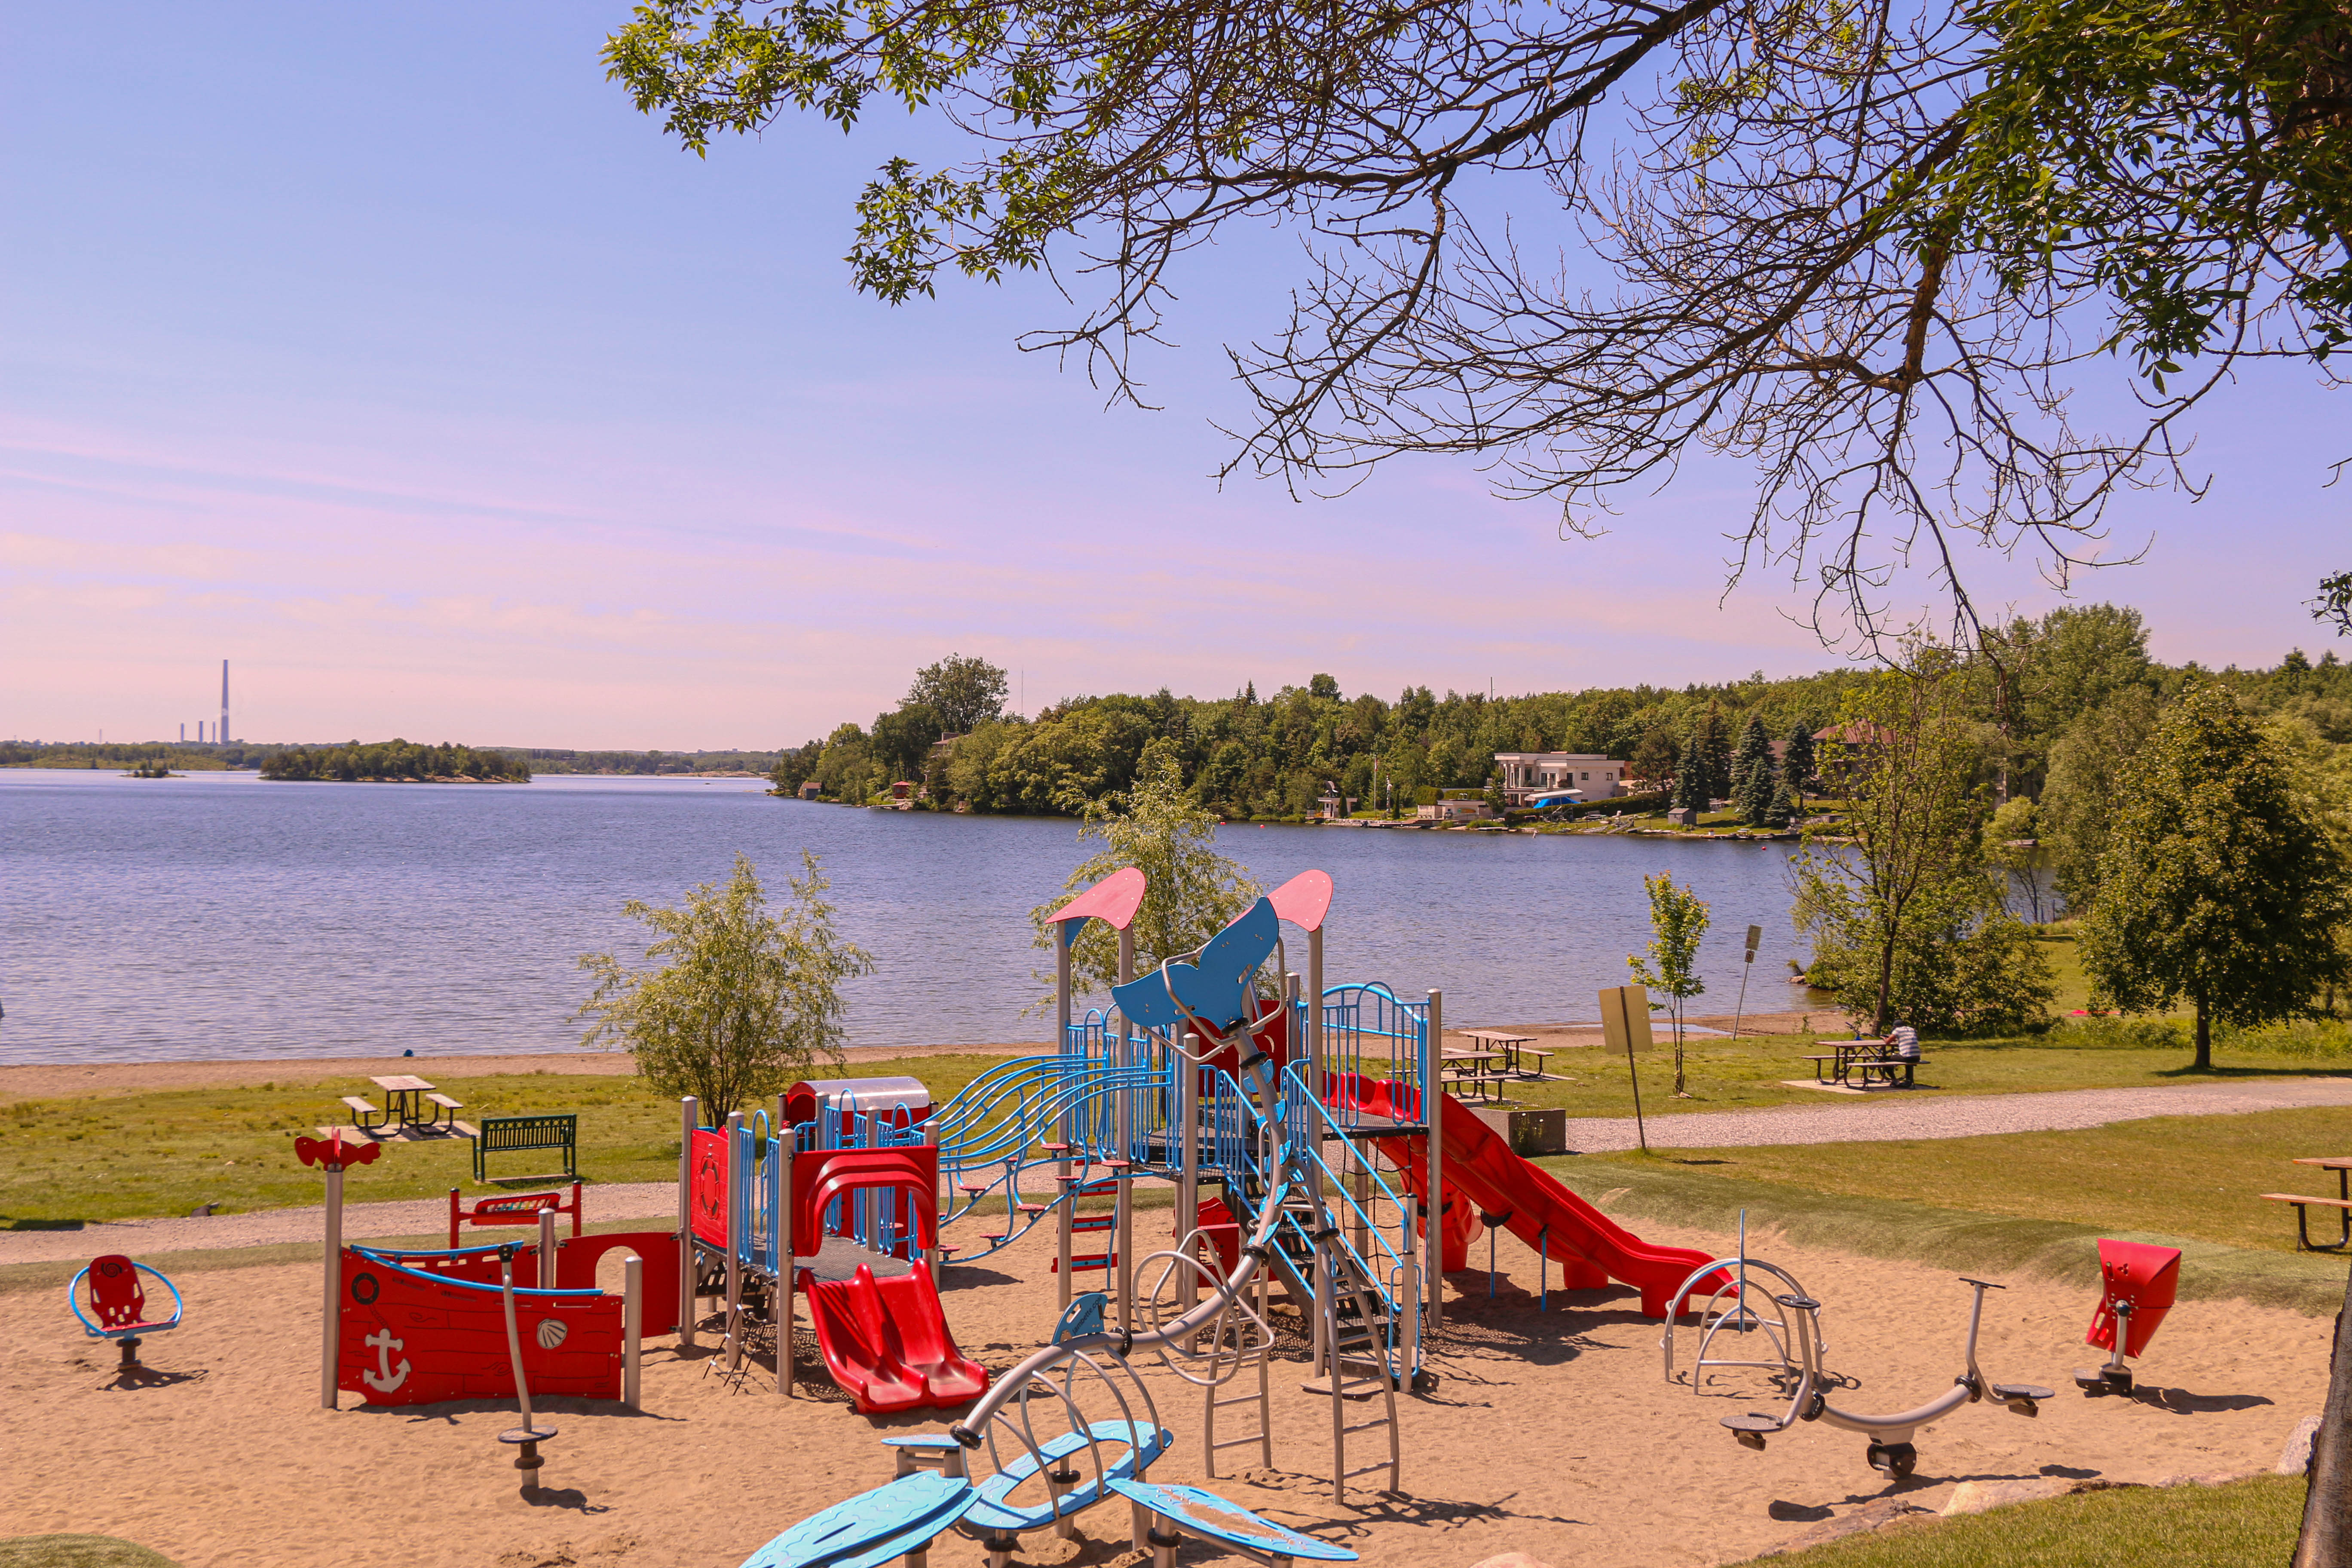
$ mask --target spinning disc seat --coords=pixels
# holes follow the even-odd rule
[[[118,1370],[128,1372],[140,1368],[137,1351],[142,1336],[175,1328],[182,1322],[184,1305],[174,1284],[159,1271],[121,1255],[105,1255],[95,1258],[76,1275],[68,1289],[69,1304],[89,1337],[116,1341],[121,1352]],[[144,1292],[137,1275],[142,1270],[157,1279],[173,1296],[169,1317],[149,1320]],[[89,1281],[88,1300],[89,1310],[83,1310],[83,1280]]]

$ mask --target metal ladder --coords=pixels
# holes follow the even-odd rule
[[[1385,1292],[1379,1290],[1327,1214],[1317,1228],[1315,1279],[1319,1331],[1318,1352],[1320,1375],[1301,1384],[1305,1391],[1331,1398],[1334,1500],[1345,1505],[1349,1480],[1387,1471],[1386,1491],[1401,1492],[1401,1436],[1395,1389],[1406,1374],[1401,1370],[1397,1319]],[[1380,1430],[1387,1432],[1387,1459],[1352,1468],[1347,1462],[1349,1437]],[[1380,1415],[1359,1422],[1348,1419],[1349,1405],[1380,1400]]]
[[[1217,1456],[1223,1450],[1256,1444],[1261,1451],[1260,1466],[1270,1469],[1274,1464],[1270,1413],[1270,1363],[1273,1341],[1270,1326],[1265,1326],[1268,1303],[1268,1279],[1262,1269],[1255,1280],[1256,1323],[1243,1320],[1235,1331],[1237,1364],[1234,1376],[1223,1383],[1211,1383],[1204,1388],[1204,1469],[1207,1479],[1218,1479]],[[1220,1439],[1216,1431],[1219,1410],[1249,1407],[1255,1406],[1256,1432]],[[1221,1391],[1239,1385],[1244,1391],[1220,1397]],[[1245,1385],[1254,1369],[1255,1391]]]

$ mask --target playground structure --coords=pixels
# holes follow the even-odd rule
[[[2103,1238],[2098,1241],[2103,1292],[2084,1342],[2112,1352],[2107,1362],[2098,1367],[2074,1371],[2075,1383],[2088,1396],[2132,1393],[2135,1376],[2125,1358],[2140,1356],[2177,1297],[2181,1252],[2175,1248]]]
[[[185,1308],[176,1286],[161,1271],[121,1255],[105,1255],[93,1259],[68,1282],[68,1303],[89,1338],[111,1340],[119,1348],[118,1377],[136,1377],[146,1372],[137,1354],[143,1337],[180,1327]],[[172,1309],[167,1318],[148,1318],[145,1292],[138,1279],[142,1272],[159,1281],[172,1295]],[[85,1281],[89,1311],[83,1309]]]
[[[1856,1384],[1824,1370],[1827,1345],[1818,1320],[1822,1308],[1787,1269],[1745,1254],[1745,1215],[1740,1251],[1697,1268],[1668,1299],[1663,1345],[1667,1379],[1674,1380],[1675,1321],[1686,1308],[1699,1311],[1699,1344],[1691,1376],[1693,1392],[1702,1392],[1710,1368],[1762,1369],[1789,1396],[1788,1407],[1779,1415],[1750,1413],[1721,1418],[1741,1446],[1761,1451],[1770,1436],[1813,1420],[1867,1436],[1866,1463],[1892,1481],[1907,1479],[1916,1468],[1915,1431],[1968,1404],[1991,1399],[2015,1414],[2033,1417],[2053,1391],[2037,1386],[1992,1383],[1978,1365],[1977,1346],[1985,1291],[2006,1288],[1991,1282],[1962,1278],[1972,1289],[1963,1370],[1946,1391],[1915,1409],[1884,1415],[1848,1412],[1828,1403],[1829,1390]],[[1764,1359],[1720,1359],[1709,1354],[1718,1334],[1737,1334],[1742,1343],[1759,1335],[1770,1353]],[[1750,1272],[1769,1276],[1788,1289],[1777,1292]],[[1759,1296],[1780,1310],[1776,1316],[1759,1308]]]
[[[899,1478],[794,1525],[745,1563],[921,1562],[930,1542],[950,1528],[979,1539],[999,1568],[1028,1531],[1071,1531],[1070,1516],[1118,1497],[1129,1502],[1133,1544],[1165,1564],[1188,1533],[1272,1563],[1353,1558],[1196,1489],[1153,1486],[1145,1472],[1171,1440],[1133,1359],[1146,1353],[1202,1394],[1209,1473],[1221,1448],[1257,1445],[1269,1459],[1270,1296],[1281,1291],[1313,1335],[1314,1392],[1329,1397],[1336,1500],[1353,1479],[1380,1473],[1392,1493],[1403,1485],[1397,1392],[1433,1386],[1423,1355],[1441,1309],[1427,1275],[1460,1260],[1483,1211],[1560,1262],[1569,1288],[1626,1280],[1654,1315],[1717,1268],[1704,1254],[1644,1245],[1517,1155],[1436,1086],[1443,997],[1408,1005],[1381,984],[1323,984],[1321,940],[1333,887],[1325,873],[1307,872],[1255,903],[1202,948],[1138,977],[1129,928],[1146,887],[1132,868],[1106,879],[1055,913],[1059,1050],[999,1067],[927,1115],[890,1114],[849,1084],[844,1107],[779,1101],[780,1136],[732,1117],[725,1130],[685,1128],[681,1290],[724,1288],[729,1353],[741,1352],[764,1295],[788,1393],[793,1287],[780,1265],[838,1239],[907,1258],[927,1329],[938,1300],[917,1268],[940,1253],[932,1220],[1003,1216],[967,1258],[983,1258],[1051,1220],[1061,1318],[1050,1343],[1000,1376],[945,1435],[894,1438]],[[1071,950],[1088,919],[1118,933],[1118,976],[1107,1008],[1074,1016]],[[846,1182],[824,1187],[803,1168],[836,1169],[838,1142],[901,1162],[886,1205],[854,1205]],[[1135,1257],[1133,1183],[1151,1177],[1176,1187],[1176,1245]],[[1218,1412],[1254,1406],[1258,1430],[1218,1438]],[[1374,1462],[1349,1467],[1349,1438],[1385,1435]],[[1306,934],[1306,981],[1288,967],[1286,927]],[[869,1370],[826,1346],[826,1359],[846,1387]],[[1099,1273],[1103,1289],[1074,1292],[1079,1272]],[[1374,1398],[1377,1410],[1351,1422],[1348,1405]]]
[[[358,1393],[370,1406],[404,1406],[461,1399],[514,1397],[527,1405],[530,1390],[637,1405],[641,1340],[677,1327],[667,1309],[679,1296],[669,1275],[677,1253],[669,1231],[582,1235],[580,1186],[562,1193],[499,1195],[465,1208],[452,1191],[449,1249],[395,1248],[342,1242],[342,1177],[347,1165],[372,1162],[383,1150],[373,1142],[347,1143],[338,1139],[297,1139],[298,1157],[328,1172],[321,1405],[333,1410],[342,1391]],[[456,1246],[460,1224],[536,1226],[536,1245],[509,1242]],[[623,1291],[614,1296],[596,1288],[599,1264],[614,1251],[625,1252]],[[556,1237],[557,1214],[572,1215],[573,1236]],[[534,1448],[518,1459],[529,1474],[538,1467]],[[520,1334],[516,1322],[527,1316],[531,1331]]]

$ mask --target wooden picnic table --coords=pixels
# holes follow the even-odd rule
[[[2266,1200],[2290,1203],[2296,1208],[2299,1245],[2306,1251],[2342,1251],[2352,1247],[2352,1156],[2297,1157],[2293,1163],[2336,1171],[2339,1179],[2339,1197],[2333,1201],[2299,1194],[2262,1194]],[[2339,1240],[2333,1244],[2314,1243],[2309,1239],[2307,1228],[2307,1205],[2315,1204],[2336,1209],[2339,1218]]]
[[[1553,1053],[1532,1049],[1534,1036],[1510,1034],[1499,1031],[1470,1029],[1460,1031],[1463,1037],[1477,1042],[1480,1048],[1501,1053],[1507,1071],[1525,1077],[1531,1073],[1525,1059],[1531,1057],[1538,1059],[1532,1071],[1533,1077],[1543,1077],[1543,1065]]]
[[[403,1130],[415,1125],[429,1130],[440,1129],[442,1117],[446,1113],[448,1131],[457,1131],[455,1114],[463,1103],[437,1092],[435,1084],[413,1075],[383,1075],[369,1079],[381,1093],[385,1104],[380,1108],[360,1096],[344,1096],[341,1102],[352,1111],[353,1123],[362,1131],[373,1131],[394,1125]]]
[[[1501,1059],[1503,1053],[1495,1050],[1447,1047],[1442,1051],[1441,1074],[1459,1085],[1467,1085],[1482,1100],[1491,1098],[1494,1085],[1502,1075],[1490,1069],[1492,1065]]]

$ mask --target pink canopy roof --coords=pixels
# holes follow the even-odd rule
[[[1117,930],[1126,930],[1132,921],[1147,889],[1147,878],[1139,868],[1129,867],[1115,872],[1077,896],[1048,918],[1050,922],[1082,921],[1090,918],[1099,918]]]
[[[1318,870],[1309,870],[1298,874],[1272,893],[1269,898],[1279,918],[1309,931],[1318,929],[1328,911],[1333,894],[1333,882],[1328,873]]]

